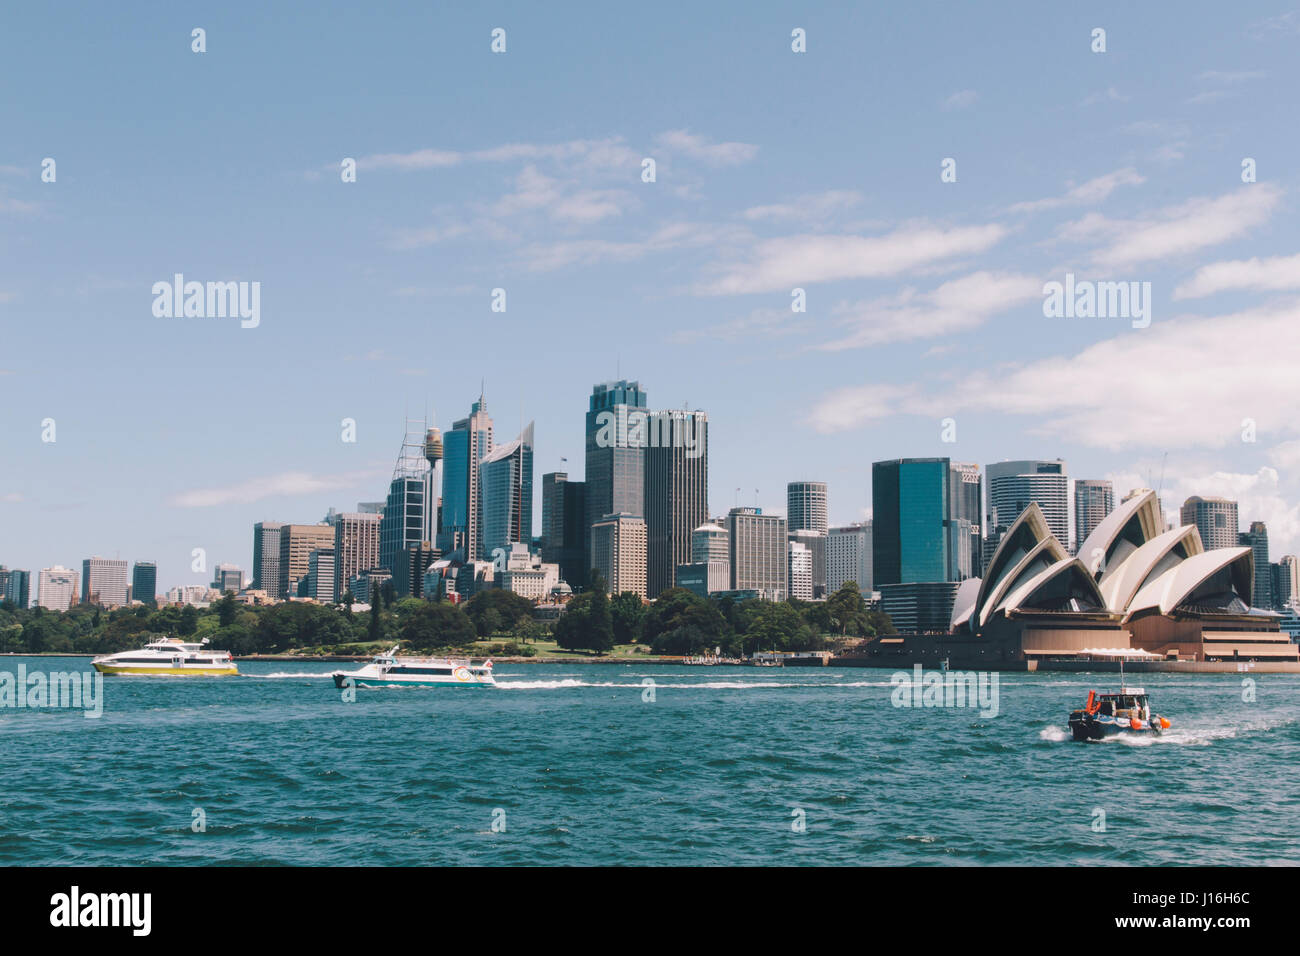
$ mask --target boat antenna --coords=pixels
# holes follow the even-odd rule
[[[1121,682],[1120,693],[1123,694],[1126,692],[1124,671],[1124,658],[1122,654],[1119,658]]]

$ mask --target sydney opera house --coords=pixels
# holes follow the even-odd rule
[[[1156,492],[1137,492],[1099,523],[1072,557],[1053,534],[1040,507],[1032,503],[1006,532],[981,578],[963,581],[956,594],[949,636],[899,640],[895,651],[915,657],[933,654],[965,663],[1005,664],[1078,663],[1118,657],[1156,661],[1297,663],[1299,649],[1279,627],[1279,615],[1249,607],[1254,569],[1251,548],[1243,546],[1205,550],[1195,525],[1166,530]]]

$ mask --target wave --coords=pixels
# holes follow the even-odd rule
[[[284,679],[307,678],[331,678],[333,672],[314,671],[312,672],[277,672],[265,674],[255,673],[246,673],[241,676],[259,679]]]

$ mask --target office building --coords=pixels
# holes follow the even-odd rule
[[[983,483],[979,465],[975,463],[962,463],[949,461],[949,579],[958,581],[979,576],[983,565]]]
[[[962,583],[955,582],[915,582],[880,585],[881,609],[888,615],[896,630],[901,634],[942,634],[948,632],[957,593]]]
[[[1253,594],[1252,607],[1262,610],[1270,610],[1273,606],[1272,574],[1270,569],[1268,535],[1265,523],[1260,521],[1251,522],[1247,532],[1241,534],[1239,544],[1249,547],[1252,551],[1254,572],[1253,579]]]
[[[280,533],[284,525],[279,522],[259,522],[254,525],[253,540],[253,566],[251,588],[264,591],[275,600],[284,594],[285,586],[281,578],[279,565],[280,551]]]
[[[119,559],[109,559],[97,556],[83,560],[82,579],[82,602],[108,608],[125,606],[127,602],[128,572],[128,561]]]
[[[919,458],[874,462],[872,468],[873,531],[872,536],[872,569],[875,587],[878,591],[885,584],[947,581],[952,573],[952,538],[950,528],[950,463],[948,458]]]
[[[787,532],[786,519],[781,516],[765,515],[756,507],[737,507],[730,510],[726,518],[731,576],[731,591],[752,591],[765,600],[784,601],[788,593]]]
[[[1052,535],[1062,542],[1069,542],[1069,481],[1066,464],[1062,459],[1052,460],[1027,460],[1005,461],[987,465],[985,470],[988,519],[987,523],[992,528],[1006,530],[1032,502],[1038,504],[1046,519]]]
[[[584,587],[587,571],[583,565],[587,549],[583,543],[585,524],[585,482],[570,481],[565,472],[553,472],[542,476],[542,561],[559,565],[561,578],[575,588]]]
[[[5,590],[0,597],[14,604],[19,608],[27,608],[30,603],[30,571],[18,569],[11,569],[8,573],[8,577]]]
[[[825,533],[828,528],[828,503],[827,486],[826,482],[806,481],[788,482],[787,489],[787,524],[789,533],[800,531],[811,531]]]
[[[243,570],[235,564],[218,564],[214,572],[214,578],[211,587],[224,595],[225,591],[231,591],[237,594],[244,588]]]
[[[496,447],[483,458],[481,467],[483,558],[493,559],[498,552],[509,554],[513,543],[531,544],[533,532],[533,454],[534,426],[531,421],[512,442]]]
[[[131,598],[133,602],[139,602],[143,604],[156,604],[157,590],[157,572],[156,563],[138,561],[133,564],[132,574]]]
[[[805,601],[812,601],[814,596],[813,581],[813,563],[812,552],[807,545],[791,536],[787,544],[787,565],[788,594],[790,598]]]
[[[707,519],[707,415],[700,411],[671,410],[653,412],[648,418],[650,433],[644,453],[644,514],[647,530],[647,596],[654,598],[674,584],[676,567],[691,560],[691,532]]]
[[[466,560],[475,560],[486,556],[483,549],[481,477],[481,463],[494,449],[493,422],[487,411],[485,393],[481,393],[479,400],[472,404],[470,415],[453,423],[452,429],[443,434],[444,453],[443,466],[441,528],[437,542],[440,551],[449,556],[457,552]]]
[[[589,568],[595,566],[591,555],[592,527],[608,515],[623,514],[645,517],[644,484],[644,434],[631,427],[630,414],[637,413],[644,417],[648,396],[638,382],[620,380],[594,385],[585,422],[585,502],[586,516],[584,530],[585,566]]]
[[[1182,525],[1194,525],[1199,533],[1205,550],[1238,547],[1239,531],[1238,506],[1236,501],[1227,498],[1192,496],[1185,501],[1180,512],[1180,520]]]
[[[609,593],[616,595],[628,591],[646,597],[646,555],[647,537],[645,521],[640,515],[611,513],[592,525],[592,542],[590,550],[592,557],[592,568],[603,576]]]
[[[1114,494],[1112,481],[1107,480],[1087,479],[1079,479],[1074,482],[1075,522],[1075,550],[1091,534],[1096,527],[1114,509]]]
[[[788,541],[801,543],[808,551],[811,562],[812,586],[812,600],[823,600],[827,595],[827,531],[801,530],[788,530]]]
[[[76,600],[77,592],[77,572],[59,565],[41,570],[38,576],[38,584],[37,605],[46,610],[67,611]]]
[[[335,587],[336,581],[336,557],[334,548],[331,546],[326,548],[316,548],[310,552],[308,562],[308,577],[307,596],[312,598],[323,604],[334,604],[338,597]]]
[[[1280,586],[1278,590],[1279,600],[1274,603],[1281,604],[1300,602],[1300,562],[1295,555],[1283,555],[1278,562],[1280,578]]]
[[[847,581],[855,581],[864,597],[869,597],[873,589],[872,566],[872,521],[828,529],[826,542],[827,596],[834,595]]]
[[[335,534],[334,528],[326,524],[283,524],[280,529],[279,579],[281,591],[275,596],[281,600],[300,595],[300,584],[308,573],[311,551],[332,548]]]
[[[400,576],[397,567],[404,551],[431,539],[436,521],[436,505],[432,493],[436,460],[430,445],[436,441],[436,430],[427,429],[425,422],[407,419],[403,441],[394,469],[380,524],[379,565],[393,571],[395,585]],[[411,594],[408,581],[406,590],[398,589],[399,597]],[[436,453],[441,454],[440,444]]]
[[[380,535],[382,517],[380,513],[359,511],[339,514],[333,526],[334,532],[335,574],[334,591],[341,599],[351,579],[363,571],[382,566],[379,553]]]
[[[424,597],[423,588],[424,577],[428,568],[441,557],[440,551],[429,541],[406,546],[397,556],[391,578],[397,597],[410,596],[420,598]]]

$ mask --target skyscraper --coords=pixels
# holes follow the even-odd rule
[[[1238,545],[1239,530],[1238,506],[1236,501],[1220,497],[1210,497],[1192,496],[1186,500],[1181,509],[1180,522],[1184,525],[1196,525],[1205,550],[1233,547]]]
[[[565,472],[552,472],[542,476],[542,534],[543,540],[542,561],[559,565],[561,577],[575,589],[583,586],[586,578],[586,570],[583,564],[587,550],[582,541],[585,525],[585,483],[569,481]]]
[[[644,512],[647,529],[647,589],[649,598],[656,598],[664,590],[674,585],[676,567],[691,560],[691,532],[707,519],[707,415],[701,411],[670,410],[654,412],[649,416],[650,438],[644,452]]]
[[[347,589],[347,581],[365,571],[380,567],[379,550],[381,515],[373,513],[352,512],[339,514],[334,527],[335,576],[334,593],[341,598]]]
[[[336,575],[336,554],[332,546],[312,549],[308,559],[308,596],[322,603],[331,604],[336,602],[338,595],[335,590]]]
[[[646,525],[641,515],[611,514],[592,525],[592,569],[600,572],[610,593],[615,594],[630,591],[642,597],[646,597]]]
[[[876,588],[889,584],[948,581],[952,572],[951,554],[950,461],[946,458],[918,458],[875,462],[872,466],[873,538],[873,582]]]
[[[439,549],[445,556],[460,550],[465,560],[476,560],[483,556],[480,482],[482,461],[493,449],[493,421],[487,412],[485,396],[482,392],[479,400],[472,404],[470,416],[453,423],[452,429],[443,434],[444,453],[441,531],[438,541]]]
[[[212,588],[224,594],[227,590],[237,593],[243,589],[243,570],[236,565],[230,564],[218,564],[214,572],[214,579],[212,583]]]
[[[645,515],[644,488],[644,446],[635,434],[629,436],[629,412],[642,412],[647,406],[647,395],[638,382],[620,380],[594,385],[585,422],[586,449],[585,454],[586,516],[584,532],[585,564],[591,568],[591,527],[609,514]]]
[[[832,595],[848,581],[855,581],[864,596],[869,596],[873,588],[872,563],[872,521],[829,529],[827,536],[827,595]]]
[[[1278,596],[1277,604],[1293,603],[1300,599],[1300,562],[1295,555],[1284,555],[1279,560],[1281,583]]]
[[[269,597],[276,598],[281,596],[285,589],[280,573],[280,536],[283,524],[279,522],[259,522],[254,525],[253,548],[253,573],[252,588],[266,591]]]
[[[827,483],[815,481],[798,481],[787,483],[787,520],[789,533],[806,530],[824,533],[828,530],[827,505]]]
[[[76,599],[77,589],[77,579],[76,572],[60,565],[41,570],[38,577],[38,589],[37,604],[47,610],[67,611]]]
[[[1252,606],[1259,609],[1266,610],[1273,608],[1272,579],[1269,557],[1268,533],[1265,523],[1261,521],[1253,521],[1247,532],[1241,535],[1240,544],[1251,547],[1253,555],[1254,573]]]
[[[30,571],[21,569],[10,569],[3,599],[11,602],[20,608],[27,608],[30,603]]]
[[[949,519],[949,580],[958,581],[980,576],[982,570],[983,509],[982,492],[982,479],[979,465],[975,463],[949,462],[949,506],[951,513]]]
[[[1074,482],[1075,518],[1075,550],[1087,538],[1101,521],[1114,509],[1114,494],[1112,482],[1108,480],[1078,479]]]
[[[531,545],[533,530],[533,458],[534,424],[530,422],[514,441],[494,448],[481,462],[483,557],[490,559],[498,552],[509,555],[513,543],[522,543],[526,548]]]
[[[806,544],[791,537],[787,544],[788,567],[787,572],[789,598],[811,602],[814,596],[813,579],[813,561],[812,552]]]
[[[132,574],[132,600],[147,604],[152,604],[156,602],[157,588],[157,574],[156,563],[136,561],[133,567]]]
[[[407,419],[403,442],[394,469],[380,525],[379,564],[393,573],[395,582],[398,578],[397,569],[403,550],[429,540],[432,534],[435,504],[431,499],[432,467],[430,458],[426,456],[427,427],[425,422]],[[399,588],[398,594],[410,594]],[[332,547],[332,541],[323,547]]]
[[[1038,460],[1004,461],[987,465],[985,471],[987,483],[988,513],[988,525],[995,530],[1004,530],[1010,527],[1031,502],[1039,503],[1052,533],[1064,547],[1069,543],[1069,482],[1066,464],[1062,459],[1048,461]]]
[[[811,569],[812,593],[811,600],[820,600],[827,596],[827,532],[808,529],[798,530],[790,529],[787,536],[789,542],[801,544],[808,551]]]
[[[754,590],[763,600],[784,601],[788,593],[787,528],[786,520],[783,516],[763,515],[760,509],[752,507],[734,507],[727,515],[727,526],[732,590]]]
[[[127,601],[127,581],[128,561],[119,559],[110,559],[94,556],[83,561],[82,582],[82,603],[95,604],[106,608],[126,606]]]
[[[280,529],[279,581],[280,591],[276,597],[283,599],[298,595],[300,582],[308,575],[311,551],[319,549],[333,548],[335,529],[327,524],[306,525],[302,524],[284,524]]]

